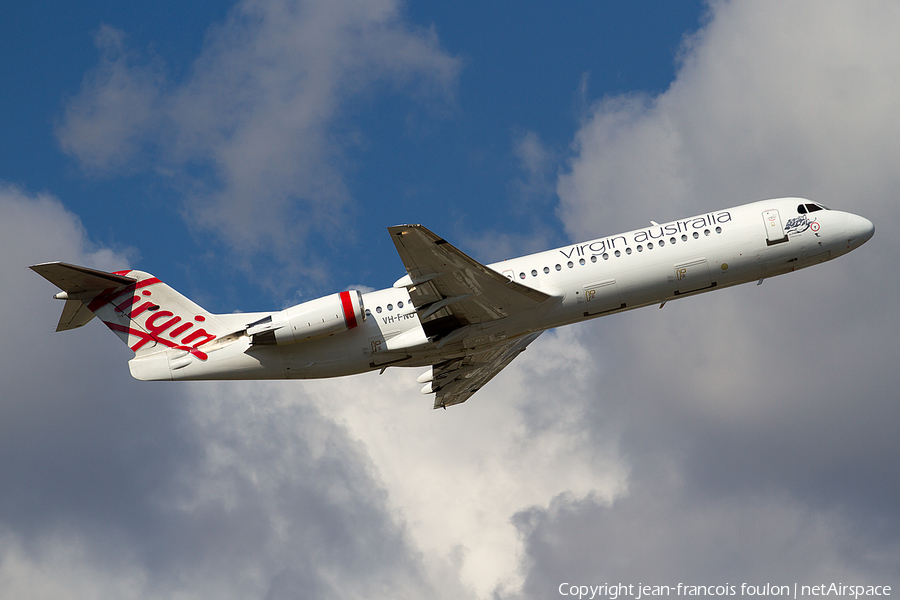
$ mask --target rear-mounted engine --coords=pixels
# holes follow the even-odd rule
[[[253,344],[282,345],[325,337],[355,328],[365,321],[365,312],[361,293],[357,291],[346,291],[300,304],[271,315],[248,326],[246,334],[251,337]]]

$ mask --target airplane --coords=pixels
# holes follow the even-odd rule
[[[136,353],[129,363],[131,375],[139,380],[300,379],[335,377],[394,367],[428,367],[418,378],[424,394],[434,394],[434,409],[463,403],[493,378],[545,330],[670,301],[776,276],[828,261],[858,248],[875,234],[870,220],[801,198],[780,198],[742,205],[638,229],[488,265],[481,264],[421,225],[401,225],[387,228],[407,272],[391,288],[365,293],[350,289],[274,312],[211,314],[152,275],[135,269],[109,273],[56,261],[29,267],[62,290],[54,298],[66,300],[56,331],[79,328],[96,316]]]

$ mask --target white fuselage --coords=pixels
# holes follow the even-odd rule
[[[464,341],[443,344],[427,339],[406,288],[399,280],[397,286],[362,295],[367,318],[356,328],[327,337],[281,346],[252,345],[248,336],[210,352],[209,359],[172,371],[172,379],[223,379],[316,378],[348,375],[391,366],[428,366],[463,354],[487,339],[508,339],[572,323],[778,275],[826,261],[853,250],[871,237],[875,228],[869,220],[846,212],[823,209],[805,199],[789,198],[753,203],[648,227],[488,265],[507,278],[550,295],[554,300],[526,313],[493,321],[470,331]],[[264,314],[216,315],[239,329]]]

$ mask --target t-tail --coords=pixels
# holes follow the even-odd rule
[[[82,327],[96,316],[136,353],[136,359],[163,352],[172,368],[178,368],[173,360],[184,359],[186,364],[193,360],[207,361],[209,351],[221,345],[231,333],[218,318],[148,273],[132,270],[111,273],[60,262],[50,262],[29,267],[62,290],[54,298],[66,300],[57,328],[57,332]]]

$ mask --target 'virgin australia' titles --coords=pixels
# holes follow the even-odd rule
[[[657,239],[663,239],[668,235],[674,235],[694,229],[700,230],[706,227],[713,226],[717,223],[727,223],[732,219],[729,211],[722,211],[715,215],[709,214],[680,221],[676,221],[645,230],[641,230],[608,238],[599,239],[591,242],[579,244],[567,249],[560,249],[560,253],[568,259],[577,256],[601,255],[609,249],[615,249],[617,240],[620,242],[620,247],[628,246],[629,238],[634,245]]]

